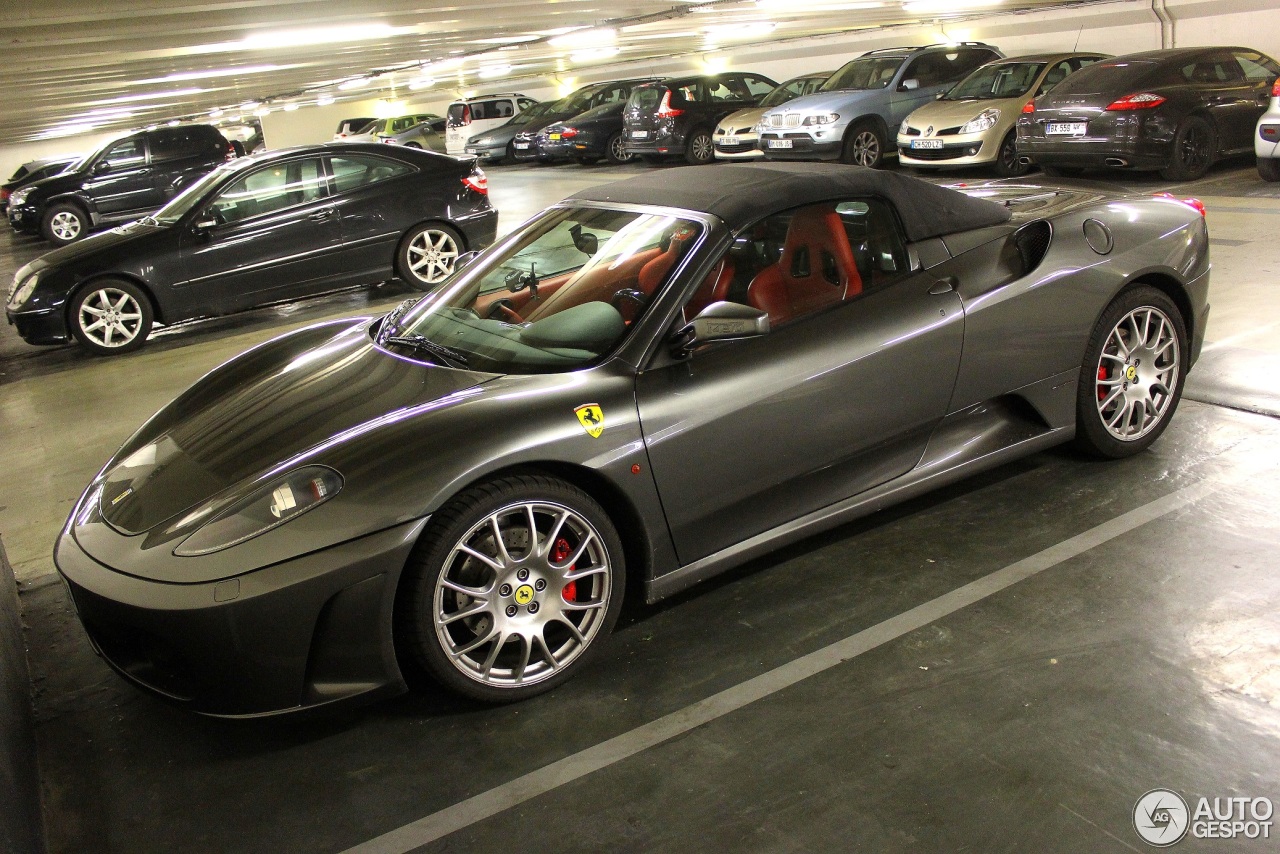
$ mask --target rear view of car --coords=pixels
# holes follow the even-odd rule
[[[777,88],[777,82],[758,74],[745,72],[731,72],[714,75],[675,78],[635,87],[623,111],[627,155],[644,155],[648,160],[682,156],[689,164],[708,164],[714,159],[713,133],[718,123],[731,113],[756,106],[767,94]]]
[[[1280,77],[1273,85],[1268,109],[1257,123],[1254,141],[1258,172],[1263,179],[1270,182],[1280,181]]]
[[[1137,53],[1094,64],[1067,79],[1053,91],[1028,105],[1018,121],[1018,150],[1050,174],[1089,168],[1121,168],[1158,171],[1168,181],[1190,180],[1203,176],[1217,159],[1254,149],[1253,133],[1271,87],[1280,73],[1280,63],[1248,48],[1188,48]]]
[[[505,124],[521,112],[537,103],[532,99],[519,94],[493,94],[455,101],[449,106],[446,116],[445,148],[447,153],[453,155],[464,155],[468,139]]]
[[[362,132],[368,126],[377,121],[376,117],[356,117],[341,120],[333,137],[335,141],[345,140]]]

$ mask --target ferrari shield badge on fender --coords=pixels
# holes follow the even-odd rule
[[[604,428],[604,416],[600,406],[594,403],[581,405],[574,410],[581,425],[592,438],[599,438]]]

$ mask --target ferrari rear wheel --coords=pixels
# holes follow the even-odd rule
[[[523,475],[499,479],[470,488],[433,516],[429,529],[408,562],[397,602],[397,644],[445,686],[472,698],[492,702],[517,701],[549,690],[577,673],[615,624],[623,597],[625,571],[621,542],[607,514],[587,493],[564,481],[541,475]]]
[[[1141,286],[1122,292],[1104,312],[1093,332],[1081,371],[1077,399],[1077,444],[1089,453],[1117,459],[1135,454],[1150,446],[1166,428],[1180,400],[1187,368],[1187,335],[1183,319],[1172,299],[1153,287]]]

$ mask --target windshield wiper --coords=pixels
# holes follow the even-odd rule
[[[435,342],[419,334],[403,335],[390,336],[382,340],[384,344],[400,345],[422,350],[445,361],[452,367],[459,368],[465,368],[468,364],[468,357],[463,353],[447,346]]]

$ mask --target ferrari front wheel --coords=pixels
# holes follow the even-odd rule
[[[1149,447],[1165,430],[1180,400],[1187,369],[1187,333],[1181,313],[1169,297],[1152,286],[1140,286],[1121,293],[1104,312],[1092,334],[1080,375],[1077,398],[1077,446],[1096,455],[1118,459],[1135,454]]]
[[[429,529],[409,561],[397,603],[397,645],[447,687],[472,698],[492,702],[516,701],[547,691],[576,674],[615,624],[623,597],[625,569],[620,539],[606,512],[588,494],[566,482],[539,474],[502,478],[470,488],[433,515]]]

